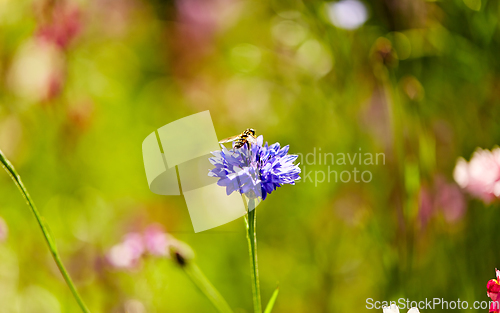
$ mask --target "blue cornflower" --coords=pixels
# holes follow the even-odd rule
[[[263,137],[262,135],[257,138],[257,144],[252,144],[249,149],[246,144],[242,147],[238,149],[228,149],[223,146],[221,151],[211,152],[215,156],[208,160],[216,167],[209,171],[208,175],[214,177],[219,177],[217,184],[226,188],[227,196],[236,191],[246,195],[250,199],[262,198],[263,200],[273,191],[285,184],[295,185],[295,180],[301,179],[299,175],[301,171],[298,165],[292,163],[297,159],[298,155],[288,155],[289,146],[288,145],[280,149],[279,142],[269,146],[267,142],[263,146]]]

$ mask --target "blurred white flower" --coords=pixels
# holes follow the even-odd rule
[[[368,18],[368,12],[366,7],[363,2],[356,0],[343,0],[338,2],[332,2],[327,5],[328,15],[331,21],[336,27],[346,29],[354,29],[358,28],[365,23]]]
[[[397,305],[393,303],[390,307],[384,306],[383,309],[383,313],[399,313],[399,309]],[[408,313],[419,313],[419,312],[418,308],[412,308],[408,310]]]
[[[53,98],[60,92],[64,81],[64,55],[57,47],[40,40],[29,40],[21,46],[14,59],[8,74],[8,86],[19,96],[34,102],[46,100]]]

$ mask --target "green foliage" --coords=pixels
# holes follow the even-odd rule
[[[272,313],[364,311],[366,298],[391,301],[401,297],[417,300],[435,297],[473,301],[487,300],[484,287],[500,263],[496,233],[500,214],[498,202],[487,205],[466,195],[466,212],[451,220],[442,207],[435,205],[423,211],[421,190],[428,190],[435,204],[440,193],[440,181],[454,185],[452,174],[458,156],[469,159],[476,147],[488,149],[500,143],[500,39],[500,2],[491,0],[415,1],[364,1],[370,16],[362,26],[351,31],[334,26],[328,16],[328,3],[321,1],[192,1],[88,0],[69,2],[79,10],[78,32],[60,45],[41,43],[41,29],[52,21],[60,23],[52,6],[63,1],[27,0],[0,0],[0,147],[19,172],[51,229],[62,260],[91,312],[125,312],[141,306],[147,312],[206,312],[215,311],[180,268],[162,260],[148,258],[131,271],[113,269],[106,260],[106,253],[130,231],[141,231],[151,223],[160,223],[172,235],[193,247],[198,265],[236,313],[253,312],[246,232],[241,219],[210,231],[194,234],[183,197],[155,195],[149,191],[142,161],[141,143],[148,134],[171,121],[209,109],[219,138],[232,136],[251,126],[270,143],[290,144],[290,152],[304,155],[301,167],[313,179],[331,171],[330,179],[317,184],[309,180],[281,188],[259,206],[258,247],[261,294],[270,295],[280,280],[280,300],[275,303]],[[0,174],[0,215],[9,227],[8,239],[0,244],[0,301],[3,312],[78,312],[78,307],[55,266],[29,210],[7,174]],[[308,163],[306,155],[314,152],[323,154],[385,154],[385,163],[377,165]],[[354,171],[371,171],[370,183],[334,181],[334,172]],[[26,298],[42,305],[29,305]]]

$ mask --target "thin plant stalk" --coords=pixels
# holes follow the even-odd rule
[[[244,203],[249,216],[245,218],[247,230],[247,237],[251,267],[252,288],[253,298],[254,313],[262,313],[262,308],[260,292],[259,275],[258,271],[257,250],[256,223],[256,209],[248,210],[248,205],[244,199]]]
[[[190,262],[182,267],[187,275],[191,280],[198,288],[209,300],[217,310],[221,313],[231,313],[233,312],[230,307],[225,300],[210,282],[200,269],[195,263]]]
[[[78,304],[83,312],[90,313],[79,294],[72,280],[63,264],[57,249],[55,242],[52,237],[48,226],[44,218],[40,214],[31,198],[20,177],[11,163],[10,163],[1,150],[0,151],[0,161],[5,169],[11,177],[23,196],[26,200],[40,227],[47,243],[50,251],[60,271]]]

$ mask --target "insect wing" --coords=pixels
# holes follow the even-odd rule
[[[250,144],[257,144],[257,138],[253,136],[249,135],[246,139]]]
[[[219,143],[225,143],[234,141],[238,139],[239,137],[240,139],[240,135],[235,135],[237,136],[232,136],[219,141]]]

